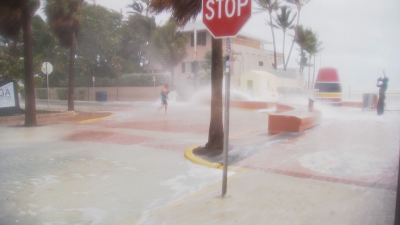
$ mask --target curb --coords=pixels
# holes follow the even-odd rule
[[[201,145],[197,145],[192,147],[191,147],[184,152],[184,154],[185,158],[194,163],[205,166],[212,168],[216,168],[217,169],[222,168],[222,164],[218,163],[213,163],[196,156],[196,155],[193,154],[193,150]]]
[[[219,169],[223,169],[223,165],[220,163],[214,163],[203,159],[193,154],[193,150],[201,145],[197,145],[195,146],[188,148],[190,149],[185,150],[184,154],[185,158],[194,163],[197,164],[212,168]],[[240,172],[249,171],[249,169],[241,168],[236,167],[228,166],[228,170],[231,171]]]
[[[77,123],[90,123],[100,121],[105,119],[110,118],[116,115],[114,113],[110,113],[110,115],[98,118],[85,120],[80,121]]]

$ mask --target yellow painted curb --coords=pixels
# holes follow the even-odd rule
[[[92,119],[84,120],[77,122],[80,123],[90,123],[100,121],[104,119],[110,118],[116,115],[113,113],[112,113],[109,115],[104,117]]]
[[[194,163],[212,168],[221,169],[223,169],[223,165],[220,163],[214,163],[203,159],[193,154],[193,150],[201,145],[197,145],[192,147],[191,147],[184,152],[184,154],[185,158]],[[245,171],[249,171],[248,169],[240,168],[236,167],[228,166],[228,170],[231,171],[240,172]]]
[[[184,153],[185,158],[186,158],[190,161],[197,164],[202,165],[213,168],[218,168],[222,167],[222,164],[218,163],[213,163],[205,160],[201,158],[196,156],[193,154],[193,150],[198,147],[200,146],[198,145],[196,145],[186,150]]]

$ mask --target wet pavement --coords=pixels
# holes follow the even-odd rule
[[[10,124],[0,124],[0,178],[0,224],[270,224],[274,225],[291,224],[350,224],[393,224],[394,218],[399,157],[400,112],[388,112],[379,118],[375,112],[348,108],[334,108],[319,106],[323,114],[321,125],[302,133],[288,133],[272,135],[267,132],[268,115],[262,112],[231,109],[229,164],[234,169],[229,173],[227,197],[221,198],[222,171],[197,164],[184,158],[185,151],[199,145],[205,144],[208,136],[209,118],[209,107],[195,102],[184,103],[170,102],[169,113],[157,112],[159,101],[155,102],[94,103],[77,102],[76,111],[88,113],[103,113],[104,119],[98,120],[83,118],[59,122],[48,121],[37,127],[27,128]],[[221,155],[193,155],[210,162],[219,163],[223,160]],[[65,110],[65,101],[52,101],[50,110]],[[38,101],[38,108],[47,109],[47,102]]]

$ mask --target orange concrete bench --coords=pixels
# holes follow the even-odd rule
[[[277,109],[276,113],[271,113],[269,116],[268,127],[268,131],[271,133],[294,132],[301,132],[305,130],[315,126],[319,123],[321,116],[321,111],[316,110],[309,111],[309,108],[305,106],[292,106],[280,104],[275,105]]]
[[[358,102],[346,101],[342,101],[342,107],[348,107],[359,108],[363,108],[363,102]]]
[[[276,102],[271,102],[253,101],[231,101],[230,104],[231,107],[235,108],[246,109],[255,110],[272,108],[276,106]]]

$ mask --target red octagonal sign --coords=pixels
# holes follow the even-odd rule
[[[211,33],[215,38],[228,37],[236,36],[240,30],[248,20],[251,16],[251,4],[252,0],[202,0],[203,22]]]

